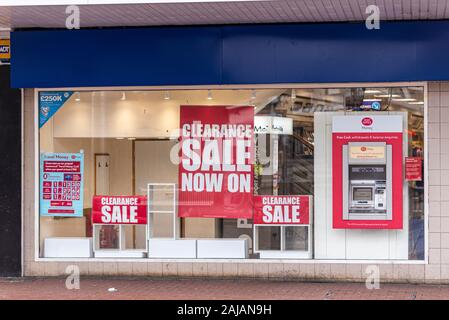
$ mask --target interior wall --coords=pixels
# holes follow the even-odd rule
[[[147,195],[147,183],[172,183],[176,184],[178,179],[178,166],[170,161],[170,153],[177,141],[167,140],[144,140],[140,141],[135,141],[135,188],[136,194]],[[153,237],[173,237],[174,228],[173,219],[173,214],[167,213],[158,213],[153,215],[150,228],[151,228]],[[157,202],[149,203],[154,210],[174,210],[174,214],[177,214],[176,208],[173,208],[173,195],[166,192],[171,189],[165,187],[163,190],[155,191],[154,197]]]
[[[220,219],[212,218],[184,218],[184,238],[221,238],[222,235]]]
[[[49,119],[44,126],[39,129],[39,142],[40,140],[39,148],[39,152],[41,153],[46,152],[50,152],[48,153],[54,152],[53,125],[53,119]]]
[[[110,155],[110,191],[111,195],[132,195],[132,141],[124,139],[119,140],[115,139],[107,139],[69,138],[54,138],[54,152],[77,152],[84,151],[84,208],[91,208],[92,204],[92,200],[95,190],[95,153],[106,153]]]
[[[131,225],[127,226],[124,226],[124,228],[122,228],[122,233],[123,231],[125,235],[124,248],[127,249],[145,249],[146,247],[146,225],[138,225],[136,226]]]
[[[54,136],[59,138],[66,137],[83,137],[87,138],[94,137],[112,138],[121,137],[168,137],[172,130],[177,128],[179,121],[179,105],[175,101],[160,99],[153,104],[145,100],[143,95],[135,98],[123,101],[119,98],[113,99],[103,93],[81,93],[81,101],[76,101],[72,98],[54,115]],[[129,97],[133,93],[128,93]]]

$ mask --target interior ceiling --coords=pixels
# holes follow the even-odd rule
[[[379,7],[381,20],[418,20],[445,19],[449,18],[448,0],[279,0],[260,1],[179,2],[167,3],[113,4],[106,5],[102,4],[80,5],[81,27],[147,26],[168,25],[240,24],[306,22],[347,21],[364,21],[368,15],[365,11],[367,6],[373,4]],[[20,6],[16,5],[2,6],[0,1],[0,29],[35,28],[65,28],[66,5],[58,5]]]
[[[123,100],[129,103],[139,103],[151,106],[155,106],[164,103],[169,103],[177,105],[234,105],[254,105],[261,108],[283,93],[287,91],[286,89],[259,89],[257,90],[180,90],[158,91],[109,91],[95,92],[87,91],[75,94],[74,99],[70,99],[70,103],[82,102],[87,103],[107,105],[113,104]],[[79,101],[74,100],[79,97]]]
[[[344,100],[350,93],[349,88],[339,88],[337,89],[294,89],[294,91],[290,89],[259,89],[249,90],[245,89],[217,90],[180,90],[158,91],[86,91],[79,93],[75,93],[74,98],[70,99],[68,103],[76,103],[81,102],[96,105],[109,105],[120,102],[144,104],[148,106],[156,106],[161,104],[188,105],[254,105],[257,113],[271,102],[277,100],[279,96],[284,95],[290,102],[290,97],[294,94],[296,101],[309,102],[313,105],[324,104],[345,106]],[[389,105],[390,111],[411,111],[421,113],[424,104],[418,104],[423,102],[423,87],[396,87],[394,88],[369,88],[362,92],[362,99],[381,101],[384,106]],[[404,102],[404,98],[410,99]]]

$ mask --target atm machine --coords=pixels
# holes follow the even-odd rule
[[[343,220],[392,220],[392,184],[391,145],[388,145],[384,142],[351,142],[343,146]]]
[[[332,153],[330,161],[332,168],[332,197],[333,227],[337,229],[402,229],[403,225],[404,188],[403,171],[403,156],[406,147],[403,134],[403,126],[404,117],[398,114],[382,115],[378,114],[370,115],[360,114],[362,115],[336,115],[332,117]]]
[[[403,163],[408,151],[407,134],[407,112],[314,112],[315,143],[314,162],[314,205],[314,255],[316,259],[408,259],[408,185],[403,176]]]

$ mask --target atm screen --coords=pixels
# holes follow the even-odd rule
[[[354,173],[384,173],[385,169],[385,167],[383,166],[351,166],[351,171]]]
[[[386,165],[349,165],[349,179],[352,180],[386,180]]]
[[[358,188],[353,188],[353,200],[356,201],[371,201],[373,197],[373,190],[372,188],[360,187],[356,187]]]

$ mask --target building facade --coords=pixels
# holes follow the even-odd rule
[[[12,33],[12,86],[23,90],[23,201],[23,276],[64,276],[68,266],[78,266],[82,275],[241,278],[360,281],[378,271],[383,282],[449,283],[449,184],[445,178],[449,171],[449,92],[447,56],[448,21],[383,22],[380,30],[368,30],[364,23],[346,23],[190,26],[73,30],[17,30]]]

